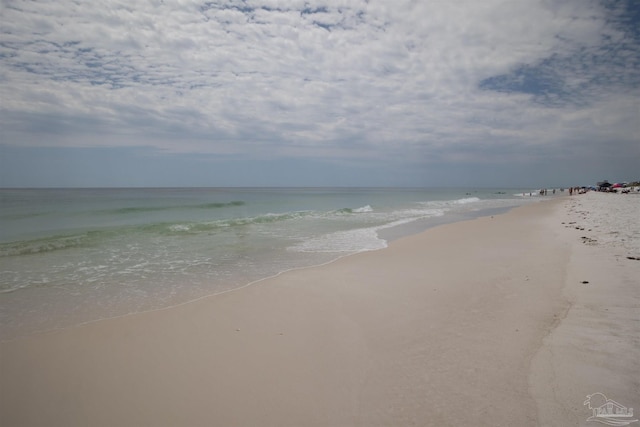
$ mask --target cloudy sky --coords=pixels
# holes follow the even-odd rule
[[[0,0],[0,186],[354,186],[565,186],[605,180],[640,180],[640,3],[636,0],[217,0],[154,0],[50,1]]]

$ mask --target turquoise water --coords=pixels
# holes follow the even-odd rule
[[[191,188],[187,189],[58,189],[0,190],[0,340],[40,331],[61,328],[99,319],[166,307],[238,287],[292,268],[315,265],[357,252],[384,248],[394,238],[417,232],[438,223],[455,221],[534,201],[537,197],[523,197],[520,189],[405,189],[281,188]]]

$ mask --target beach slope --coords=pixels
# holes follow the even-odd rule
[[[547,378],[548,367],[558,362],[538,355],[542,348],[551,348],[550,334],[570,312],[572,297],[564,292],[567,279],[576,280],[571,265],[574,236],[559,224],[567,198],[517,208],[505,214],[436,227],[418,235],[400,239],[385,249],[346,257],[327,265],[291,271],[244,288],[164,310],[132,315],[2,343],[0,367],[2,425],[185,426],[286,426],[539,425],[541,416],[552,420],[557,402],[548,402],[545,386],[563,378]],[[566,398],[575,408],[583,403],[581,394],[576,401]],[[561,384],[554,389],[571,396]]]

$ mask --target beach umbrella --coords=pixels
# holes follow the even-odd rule
[[[612,187],[613,188],[623,188],[623,185],[619,183],[615,183]]]

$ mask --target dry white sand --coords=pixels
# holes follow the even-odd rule
[[[600,425],[596,421],[585,422],[593,412],[583,405],[589,395],[598,392],[626,407],[635,408],[636,415],[626,420],[638,420],[640,410],[640,194],[609,194],[592,192],[565,200],[563,209],[555,215],[563,228],[557,229],[560,237],[571,245],[563,296],[570,304],[566,316],[547,338],[533,360],[531,374],[532,392],[538,402],[540,426],[574,426]]]
[[[393,243],[388,249],[346,257],[328,265],[293,271],[240,290],[169,309],[103,321],[74,328],[2,343],[0,366],[0,424],[10,426],[357,426],[460,425],[491,426],[579,425],[591,414],[582,404],[586,395],[600,391],[624,405],[638,407],[639,339],[638,282],[640,261],[627,259],[627,247],[585,244],[582,235],[598,240],[599,230],[589,232],[564,227],[599,203],[599,195],[586,195],[530,205],[501,215],[438,227]]]

